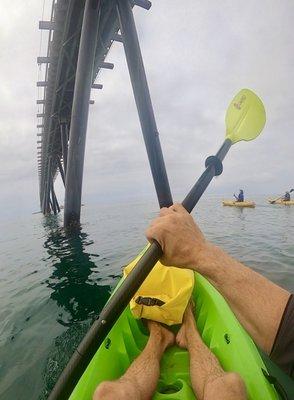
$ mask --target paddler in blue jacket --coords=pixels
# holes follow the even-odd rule
[[[239,194],[237,197],[234,193],[234,196],[237,202],[244,202],[244,191],[241,189],[240,188]]]

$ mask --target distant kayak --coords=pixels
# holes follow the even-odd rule
[[[272,201],[275,199],[268,199],[268,202],[271,204],[289,205],[294,205],[294,200],[286,201],[285,201],[281,199],[278,200],[272,203]]]
[[[227,206],[242,207],[248,207],[253,208],[255,207],[255,203],[253,201],[249,201],[239,202],[232,200],[226,200],[222,202],[223,204],[223,206]]]

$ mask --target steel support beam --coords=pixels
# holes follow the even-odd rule
[[[70,131],[65,191],[64,218],[64,226],[78,225],[80,220],[81,197],[82,189],[84,158],[86,136],[90,96],[95,55],[98,31],[100,8],[100,0],[86,0],[84,12],[78,58],[72,109]]]
[[[55,201],[54,193],[53,182],[51,177],[51,185],[50,183],[51,191],[50,189],[51,195],[51,202],[52,206],[51,207],[55,216],[57,213],[57,209]]]
[[[57,157],[57,162],[60,173],[64,186],[65,186],[65,177],[63,167],[61,161],[59,157]]]
[[[52,204],[49,203],[51,203],[50,198],[50,187],[49,180],[46,180],[45,187],[44,207],[44,213],[45,215],[50,214],[52,208]]]
[[[37,58],[37,64],[43,64],[50,63],[52,61],[51,57],[47,56],[49,57],[45,56],[45,57],[40,56],[38,57]]]
[[[45,104],[45,100],[43,99],[42,100],[38,100],[37,99],[36,104]]]
[[[91,88],[94,89],[102,89],[103,87],[103,85],[101,84],[92,84]]]
[[[123,38],[123,42],[129,71],[138,112],[145,143],[155,186],[160,207],[168,207],[173,203],[170,189],[165,166],[158,133],[148,86],[141,53],[137,33],[130,0],[117,0],[117,8],[120,24],[120,28]]]
[[[52,209],[55,215],[59,212],[60,211],[59,207],[55,193],[54,186],[54,179],[53,174],[51,174],[50,178],[50,187],[52,203]],[[59,211],[58,210],[59,208]]]
[[[49,207],[50,205],[49,212],[46,214],[50,213],[51,209],[53,209],[52,201],[51,200],[49,196]]]
[[[60,212],[60,208],[56,195],[55,191],[53,192],[54,198],[54,199],[58,214]]]
[[[45,117],[45,113],[38,113],[37,116],[37,118],[40,118]]]
[[[135,5],[136,5],[147,10],[149,10],[151,8],[152,4],[149,0],[132,0],[134,4]]]
[[[44,30],[51,30],[55,29],[56,25],[54,21],[39,21],[39,29]]]
[[[47,87],[48,85],[48,81],[38,81],[37,83],[37,87]]]
[[[99,64],[99,68],[106,69],[111,69],[111,71],[114,67],[114,64],[112,63],[107,62],[103,62]]]
[[[67,123],[62,122],[61,124],[60,122],[60,131],[62,148],[63,162],[65,177],[66,175],[67,167],[68,149],[68,128]]]
[[[56,90],[56,94],[57,93],[65,87],[66,87],[68,83],[75,79],[75,73],[70,76],[64,81],[62,83]]]
[[[114,41],[118,42],[123,43],[123,40],[122,35],[121,35],[117,33],[116,33],[113,38]]]
[[[44,181],[44,189],[42,193],[41,194],[42,198],[41,199],[41,209],[44,215],[46,214],[46,203],[45,205],[46,201],[46,183],[47,181],[45,176]],[[46,177],[48,175],[47,173]]]
[[[49,203],[50,197],[50,182],[51,174],[52,158],[50,155],[48,161],[48,166],[46,179],[45,184],[45,188],[43,201],[42,210],[45,215],[49,213],[50,213],[50,201]]]

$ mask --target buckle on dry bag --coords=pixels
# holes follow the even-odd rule
[[[148,297],[138,296],[135,301],[137,304],[142,305],[149,306],[153,306],[158,305],[156,306],[161,306],[165,304],[165,302],[161,300],[156,298]]]

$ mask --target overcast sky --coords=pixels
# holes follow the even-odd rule
[[[278,194],[294,186],[293,171],[294,129],[294,63],[293,36],[294,2],[290,0],[222,0],[198,1],[154,0],[151,10],[134,9],[146,71],[171,186],[177,200],[188,190],[202,171],[206,156],[215,153],[223,141],[225,129],[224,122],[225,111],[232,97],[243,87],[251,88],[263,99],[267,114],[267,124],[261,136],[254,142],[237,144],[231,150],[224,163],[224,172],[209,188],[209,194],[221,194],[227,197],[242,187],[251,199],[258,194]],[[37,73],[36,56],[45,54],[47,36],[43,33],[43,44],[40,51],[40,32],[37,26],[42,14],[43,0],[0,0],[0,211],[0,215],[29,213],[38,209],[38,185],[36,153]],[[127,200],[155,196],[123,51],[123,44],[115,43],[106,60],[115,64],[114,70],[102,72],[96,81],[104,85],[103,89],[92,94],[95,104],[90,107],[84,175],[83,202]],[[59,180],[56,184],[60,202],[63,203],[63,189]],[[46,0],[44,19],[48,19],[51,0]]]

